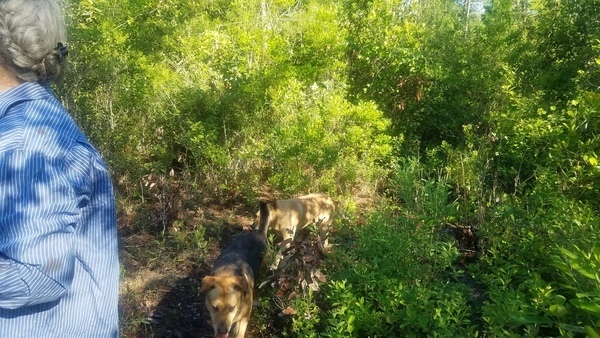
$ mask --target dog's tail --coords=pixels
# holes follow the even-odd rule
[[[257,230],[261,233],[267,236],[269,226],[270,214],[270,205],[273,204],[273,200],[265,198],[259,198],[259,222]]]

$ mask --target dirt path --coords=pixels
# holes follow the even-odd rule
[[[204,306],[203,295],[199,294],[198,289],[202,279],[210,270],[214,261],[223,247],[227,246],[235,235],[244,231],[243,227],[251,224],[253,211],[240,205],[225,206],[210,204],[192,211],[188,210],[176,216],[171,226],[164,235],[161,227],[156,225],[140,226],[141,222],[161,219],[152,215],[136,219],[124,215],[119,218],[122,242],[121,247],[121,258],[123,274],[121,281],[121,335],[126,338],[167,337],[189,338],[212,337],[213,331],[209,316]]]

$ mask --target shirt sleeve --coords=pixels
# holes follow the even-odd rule
[[[39,153],[14,150],[0,154],[0,308],[12,309],[54,301],[63,296],[73,280],[76,255],[74,247],[76,229],[80,215],[78,206],[82,199],[77,194],[68,170],[59,159],[48,158]]]

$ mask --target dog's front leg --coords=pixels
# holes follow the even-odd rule
[[[249,315],[248,317],[244,316],[236,323],[234,332],[232,332],[232,336],[235,338],[244,338],[248,323]]]
[[[285,252],[290,246],[292,241],[291,237],[287,239],[282,241],[278,246],[278,251],[275,257],[273,264],[271,265],[271,269],[273,270],[277,270]]]
[[[283,256],[287,251],[290,247],[294,239],[296,231],[296,226],[286,229],[281,232],[281,237],[282,239],[278,246],[279,248],[274,261],[271,267],[274,270],[278,269],[280,263],[283,258]]]
[[[286,256],[288,252],[294,241],[294,237],[290,235],[290,237],[284,239],[279,245],[279,251],[277,255],[276,256],[275,264],[275,268],[279,268],[279,265],[285,254]]]
[[[316,223],[318,228],[319,234],[321,240],[323,245],[323,249],[327,250],[330,249],[329,240],[329,226],[330,220],[328,219],[319,219]]]

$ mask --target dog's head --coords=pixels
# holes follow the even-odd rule
[[[230,330],[236,321],[245,303],[244,299],[250,291],[247,281],[243,277],[235,276],[206,276],[203,280],[200,292],[206,292],[205,304],[211,316],[215,333],[215,337],[224,338],[228,338]]]

